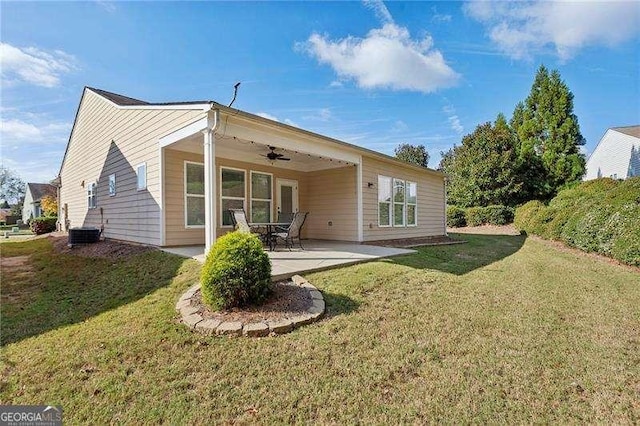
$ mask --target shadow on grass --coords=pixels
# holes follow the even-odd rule
[[[326,305],[325,318],[330,318],[344,314],[348,314],[357,310],[360,304],[360,303],[349,297],[343,294],[332,293],[324,290],[322,292]]]
[[[467,241],[466,244],[431,246],[416,248],[416,254],[391,258],[390,262],[418,269],[432,269],[457,275],[463,275],[472,271],[503,259],[517,252],[523,245],[526,239],[526,235],[519,235],[515,236],[503,235],[457,234],[449,234],[454,238]]]
[[[177,274],[185,259],[156,250],[120,259],[89,258],[55,252],[47,239],[36,242],[15,243],[15,253],[2,253],[6,261],[8,256],[31,255],[29,262],[21,267],[3,269],[2,308],[2,333],[0,344],[5,345],[61,327],[81,322],[101,313],[138,300],[160,288],[168,286]]]

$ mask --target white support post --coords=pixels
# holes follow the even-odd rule
[[[203,131],[204,139],[204,161],[205,183],[204,187],[205,193],[205,254],[207,254],[215,241],[216,237],[216,207],[217,203],[216,196],[216,182],[215,143],[215,137],[212,129],[208,128]]]
[[[358,228],[357,233],[357,237],[359,242],[363,242],[364,238],[363,233],[364,235],[363,200],[363,187],[362,164],[362,156],[360,156],[359,161],[356,165],[357,181],[357,226]]]

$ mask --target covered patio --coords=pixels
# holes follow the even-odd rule
[[[307,273],[389,257],[413,253],[415,250],[376,246],[345,242],[314,240],[303,240],[304,250],[297,247],[290,251],[284,248],[280,248],[274,251],[266,251],[272,261],[272,278],[276,280],[288,278],[297,274]],[[166,252],[198,260],[200,262],[204,262],[205,256],[205,248],[202,244],[193,246],[161,248]]]

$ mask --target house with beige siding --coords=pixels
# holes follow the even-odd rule
[[[302,238],[358,242],[445,235],[445,177],[437,171],[405,163],[389,156],[210,101],[151,103],[86,86],[83,92],[59,174],[60,193],[59,216],[63,228],[98,227],[107,238],[160,246],[205,245],[207,250],[217,237],[233,229],[228,209],[243,208],[251,222],[275,222],[279,213],[309,211]]]
[[[614,127],[607,130],[586,162],[586,172],[583,180],[590,180],[605,177],[609,177],[615,179],[625,179],[636,176],[640,176],[640,125],[633,126]]]

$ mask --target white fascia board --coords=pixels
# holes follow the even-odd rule
[[[336,160],[340,160],[354,164],[360,164],[361,156],[338,147],[331,146],[326,142],[318,140],[312,140],[305,135],[297,135],[273,129],[256,129],[233,123],[228,123],[218,131],[227,137],[234,136],[239,139],[255,142],[297,152]]]
[[[209,124],[208,116],[206,116],[188,125],[170,133],[164,136],[159,139],[159,145],[163,148],[195,134],[199,133],[208,128]]]

